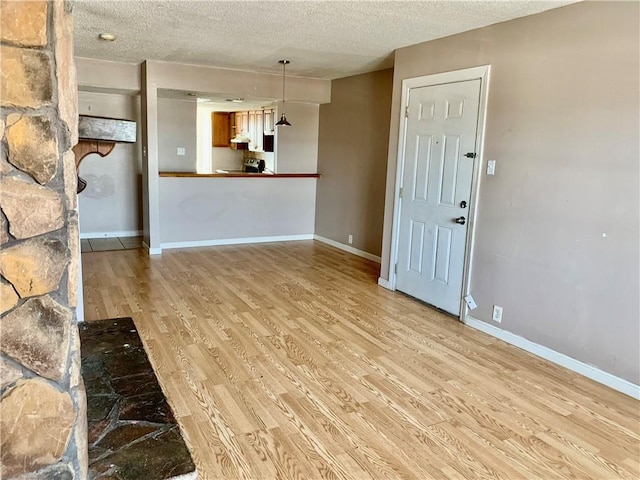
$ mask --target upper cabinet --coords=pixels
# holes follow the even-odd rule
[[[232,131],[230,121],[230,114],[225,112],[212,112],[212,147],[229,147]]]
[[[249,134],[249,112],[245,111],[243,112],[235,112],[235,124],[236,128],[235,132],[235,136],[241,135],[245,135],[245,136]]]
[[[263,121],[263,111],[253,111],[249,113],[249,136],[251,140],[250,145],[250,150],[263,151],[263,136],[264,132]]]
[[[238,147],[229,141],[233,138],[240,137],[247,137],[247,140],[243,139],[241,143],[248,141],[248,149],[256,151],[264,151],[273,152],[274,118],[274,109],[264,109],[262,110],[233,112],[229,113],[215,112],[212,115],[213,133],[213,146],[230,146],[234,148]],[[225,119],[221,118],[226,115],[226,123],[229,137],[223,139],[222,135]],[[219,127],[221,133],[216,133]]]
[[[263,109],[264,121],[264,135],[273,135],[275,126],[274,118],[275,112],[274,114],[274,109]]]
[[[273,141],[269,138],[264,139],[274,134],[274,109],[264,109],[253,111],[236,113],[236,121],[238,114],[242,114],[242,121],[245,122],[245,117],[247,124],[246,129],[242,133],[250,138],[249,149],[256,151],[264,151],[273,152]]]

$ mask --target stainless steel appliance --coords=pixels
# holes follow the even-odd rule
[[[243,166],[245,172],[254,173],[262,173],[265,168],[265,161],[258,159],[252,158],[250,159],[245,159]]]

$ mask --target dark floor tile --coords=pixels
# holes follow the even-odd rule
[[[85,385],[85,389],[95,395],[110,395],[114,394],[114,390],[111,385],[108,376],[104,375],[104,372],[96,370],[92,370],[88,367],[82,367],[82,374]]]
[[[100,421],[108,418],[113,408],[120,397],[113,395],[91,395],[92,391],[87,391],[87,419],[90,421]]]
[[[129,329],[135,329],[135,325],[133,321],[130,317],[120,317],[122,318],[117,318],[105,320],[97,320],[84,322],[80,325],[82,330],[86,332],[87,338],[95,337],[100,335],[106,331],[111,331],[116,332]]]
[[[87,477],[91,480],[120,480],[137,479],[160,480],[194,472],[195,468],[170,408],[158,383],[132,319],[122,318],[80,324],[80,333],[82,348],[82,371],[87,391],[87,408],[90,469]]]
[[[157,434],[161,433],[161,427],[155,426],[133,424],[131,423],[126,423],[118,426],[106,434],[96,445],[98,447],[111,452],[115,452],[128,445],[152,433],[156,432]]]
[[[175,423],[175,419],[162,391],[131,397],[125,397],[119,411],[119,420],[124,420],[159,423]]]
[[[109,373],[112,379],[145,373],[152,373],[153,371],[145,352],[142,347],[124,347],[105,352],[105,366]]]
[[[98,421],[88,421],[88,441],[89,445],[94,444],[109,428],[112,422],[110,419],[106,419]]]
[[[142,479],[153,480],[166,479],[193,472],[195,468],[188,451],[176,427],[161,435],[143,440],[122,449],[90,465],[91,469],[97,472],[96,480],[103,480],[107,478],[112,478],[120,480],[138,480]]]
[[[111,380],[111,387],[117,394],[128,397],[145,394],[153,392],[162,392],[154,373],[144,373],[140,374],[127,376]]]

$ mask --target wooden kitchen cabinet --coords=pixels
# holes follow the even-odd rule
[[[274,109],[260,109],[262,110],[242,111],[228,113],[231,132],[231,139],[238,137],[246,137],[250,150],[273,152],[274,116]],[[238,148],[235,144],[236,142],[231,142],[231,148]]]
[[[230,114],[225,112],[212,112],[212,147],[228,147],[230,144],[231,134],[230,118]]]

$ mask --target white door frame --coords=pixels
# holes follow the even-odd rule
[[[479,186],[482,168],[485,163],[483,154],[489,79],[490,64],[476,67],[412,78],[402,80],[402,91],[399,128],[393,219],[389,273],[389,289],[396,290],[397,276],[395,269],[398,259],[399,232],[401,207],[400,196],[400,190],[403,176],[407,121],[405,111],[408,105],[410,89],[478,79],[481,79],[476,142],[476,157],[474,163],[469,210],[467,217],[468,225],[465,252],[460,314],[459,320],[464,322],[467,313],[467,306],[463,297],[470,293],[470,279],[472,264],[472,254],[474,245],[475,221],[478,204]]]

